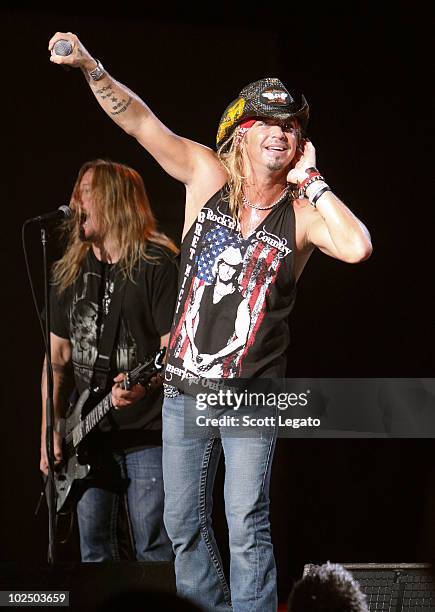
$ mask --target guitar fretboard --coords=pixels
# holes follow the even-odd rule
[[[100,421],[109,411],[112,407],[112,402],[111,393],[109,393],[95,406],[85,418],[77,424],[72,433],[74,447],[76,447],[82,440]]]
[[[65,440],[67,447],[69,456],[72,456],[76,448],[85,437],[101,420],[112,408],[112,396],[110,392],[89,412],[83,420],[80,420],[66,436]],[[129,387],[135,384],[141,379],[147,380],[156,373],[162,370],[163,366],[163,360],[166,348],[162,348],[154,355],[146,359],[145,362],[141,363],[128,374]]]

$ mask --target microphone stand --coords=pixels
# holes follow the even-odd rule
[[[47,233],[45,228],[41,226],[41,240],[43,256],[44,284],[45,316],[46,363],[47,364],[46,373],[46,449],[48,464],[48,471],[46,495],[48,511],[48,531],[49,535],[48,544],[48,563],[52,565],[56,560],[56,493],[54,481],[54,426],[53,376],[51,357],[50,322],[49,276],[47,253]]]
[[[56,529],[57,525],[56,506],[56,499],[54,449],[54,412],[53,389],[53,371],[51,359],[50,322],[49,274],[47,252],[47,240],[48,236],[45,224],[47,222],[71,217],[72,212],[69,206],[59,206],[56,211],[40,215],[26,220],[22,228],[22,235],[23,249],[28,277],[35,307],[38,313],[38,317],[45,342],[46,354],[46,435],[45,444],[48,468],[48,474],[44,486],[47,501],[49,524],[49,538],[47,555],[49,564],[54,564],[56,560]],[[39,222],[40,227],[43,261],[45,316],[45,330],[42,322],[32,281],[25,241],[25,229],[28,224],[33,222]],[[37,506],[37,513],[43,492]]]

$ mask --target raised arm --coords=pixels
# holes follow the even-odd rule
[[[136,138],[141,145],[150,153],[168,174],[188,186],[202,181],[216,183],[216,191],[223,183],[224,173],[214,152],[209,148],[175,134],[165,126],[136,94],[110,76],[106,70],[92,56],[74,34],[57,32],[51,39],[48,47],[51,53],[50,62],[80,68],[99,104],[109,117],[125,131]],[[57,40],[68,40],[72,46],[72,54],[65,56],[56,55],[52,50]]]

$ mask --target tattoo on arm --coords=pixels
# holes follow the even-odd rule
[[[118,104],[114,104],[113,109],[115,111],[110,113],[113,115],[117,115],[122,113],[128,108],[132,101],[132,97],[130,96],[129,95],[128,100],[122,99]],[[116,100],[116,98],[112,98],[112,102]]]
[[[56,413],[61,416],[63,415],[68,404],[68,399],[74,386],[74,382],[73,371],[71,361],[63,365],[53,361],[52,365],[54,377],[54,394]],[[47,376],[47,369],[46,362],[44,361],[41,380],[41,389],[45,388]],[[44,398],[44,391],[42,391],[43,395]]]
[[[66,369],[67,369],[67,366],[53,362],[51,363],[53,371],[60,374],[64,374]],[[46,374],[47,370],[47,365],[46,361],[44,361],[43,368],[43,373]]]
[[[72,369],[70,364],[63,365],[55,362],[52,362],[53,375],[57,375],[58,383],[62,386],[71,379]],[[47,373],[47,366],[46,361],[44,361],[42,371],[42,383],[46,379]]]
[[[107,85],[109,86],[105,86],[99,89],[95,90],[95,94],[99,95],[102,94],[107,91],[112,90],[113,93],[112,86],[113,85]],[[107,93],[106,96],[104,97],[107,97]]]
[[[103,87],[99,89],[95,90],[95,94],[101,98],[103,100],[111,96],[114,96],[114,92],[111,83],[110,85]]]
[[[95,90],[95,95],[104,100],[110,98],[110,102],[112,103],[112,108],[111,115],[117,115],[123,112],[128,108],[132,101],[132,97],[130,95],[127,99],[123,98],[120,100],[117,96],[112,84],[108,85]]]

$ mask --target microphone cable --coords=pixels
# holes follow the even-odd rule
[[[43,338],[45,349],[46,355],[48,349],[46,341],[45,332],[42,318],[39,309],[36,296],[35,288],[34,286],[30,268],[28,256],[26,243],[25,232],[27,226],[32,221],[28,219],[23,223],[21,232],[22,238],[22,245],[25,262],[26,269],[28,280],[30,286],[33,303],[36,311],[41,333]],[[51,368],[51,358],[50,360],[50,370]],[[51,374],[52,376],[52,369]]]

